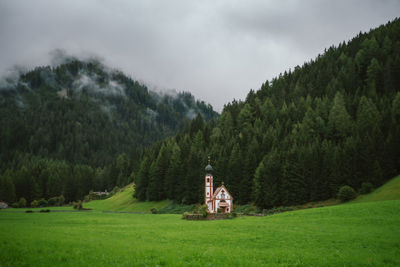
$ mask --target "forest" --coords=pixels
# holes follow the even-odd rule
[[[329,48],[312,60],[285,72],[270,81],[266,81],[258,91],[251,90],[244,101],[233,101],[225,106],[218,120],[207,123],[199,116],[187,127],[174,136],[159,142],[144,153],[138,171],[134,177],[136,186],[135,197],[144,201],[168,199],[186,204],[203,202],[204,169],[209,155],[214,169],[214,186],[218,186],[223,181],[232,194],[237,204],[254,203],[260,208],[267,208],[292,205],[336,197],[339,187],[349,185],[358,191],[364,182],[377,187],[400,172],[400,20],[396,19],[366,33],[360,33],[351,40]]]
[[[215,119],[218,115],[209,104],[196,100],[189,92],[180,92],[175,95],[162,94],[149,90],[147,86],[128,77],[120,71],[111,69],[94,59],[80,60],[72,57],[62,58],[63,63],[56,66],[38,67],[30,71],[17,73],[0,81],[0,199],[10,203],[24,197],[28,203],[36,199],[54,197],[63,195],[67,202],[83,198],[91,190],[100,191],[111,190],[116,186],[123,186],[132,181],[143,151],[156,142],[174,134],[179,130],[190,126],[190,120],[200,113],[206,121]]]
[[[0,199],[11,203],[23,197],[28,201],[64,195],[66,201],[81,199],[91,190],[102,190],[124,185],[133,181],[135,185],[135,197],[143,201],[155,201],[169,199],[182,204],[202,203],[203,199],[204,168],[210,155],[216,187],[223,181],[232,194],[236,204],[253,203],[262,209],[328,199],[336,196],[339,188],[345,184],[359,191],[364,182],[377,187],[400,172],[400,20],[396,19],[366,33],[360,33],[351,40],[329,48],[312,60],[285,72],[270,81],[265,81],[257,91],[250,90],[245,100],[226,104],[220,116],[203,102],[197,101],[188,93],[181,93],[176,96],[163,96],[148,90],[146,86],[114,70],[110,70],[98,62],[72,59],[56,67],[41,67],[19,75],[17,80],[7,79],[7,87],[0,89]]]

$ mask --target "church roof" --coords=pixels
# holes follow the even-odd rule
[[[216,197],[221,190],[224,189],[227,194],[231,197],[232,200],[233,198],[232,196],[224,185],[222,185],[216,189],[212,197],[213,199],[216,198]]]

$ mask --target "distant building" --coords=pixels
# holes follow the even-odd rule
[[[111,193],[107,192],[107,188],[106,191],[102,192],[103,191],[92,192],[92,193],[91,195],[95,197],[104,197],[109,195]]]
[[[212,172],[213,170],[210,164],[210,158],[208,164],[205,169],[206,173],[205,178],[205,204],[207,205],[209,213],[230,213],[233,209],[233,198],[225,186],[223,182],[221,186],[216,189],[214,193],[213,188],[213,177]]]
[[[94,195],[102,197],[100,196],[108,196],[109,195],[109,191],[108,193],[106,189],[104,192],[100,191],[96,192],[93,192]]]

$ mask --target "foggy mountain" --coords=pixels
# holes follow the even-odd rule
[[[54,66],[38,67],[31,71],[17,72],[3,79],[0,83],[0,141],[0,159],[4,166],[13,161],[17,155],[26,153],[42,157],[64,160],[73,163],[87,164],[98,168],[112,161],[119,153],[140,154],[142,150],[155,142],[173,134],[183,127],[186,120],[190,120],[200,114],[206,122],[219,116],[211,106],[197,100],[189,93],[183,92],[172,95],[151,91],[143,84],[128,77],[121,72],[110,68],[95,59],[80,60],[72,57],[62,58],[62,63]]]

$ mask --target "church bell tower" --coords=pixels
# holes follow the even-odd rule
[[[207,205],[209,212],[213,212],[212,198],[213,194],[213,177],[212,173],[213,169],[211,165],[210,164],[210,157],[208,157],[208,164],[205,168],[206,175],[205,176],[205,205]]]

